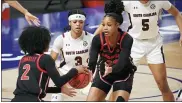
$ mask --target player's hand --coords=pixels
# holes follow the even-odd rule
[[[89,70],[87,68],[89,67],[87,66],[79,65],[81,66],[77,66],[76,68],[78,71],[78,73],[82,73],[89,74]]]
[[[61,91],[62,93],[67,95],[71,97],[76,96],[76,92],[77,93],[74,88],[70,88],[66,85],[64,85],[63,87],[62,85]]]
[[[25,17],[25,18],[29,24],[29,25],[33,25],[32,24],[33,21],[34,25],[39,26],[40,24],[40,22],[38,18],[27,11],[27,12],[24,13]]]
[[[105,62],[105,72],[103,76],[104,77],[111,73],[112,71],[112,67],[108,67],[110,66]]]
[[[182,34],[181,34],[179,42],[180,46],[182,46]]]

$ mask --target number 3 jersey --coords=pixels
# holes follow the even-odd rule
[[[172,4],[168,1],[148,1],[148,3],[147,4],[143,4],[139,1],[123,1],[125,7],[125,11],[128,12],[131,25],[130,26],[128,29],[129,30],[128,32],[133,38],[138,39],[148,39],[153,38],[157,36],[159,31],[158,21],[161,13],[162,11],[162,9],[168,10],[170,9]]]
[[[76,39],[72,38],[70,30],[69,32],[65,32],[65,33],[57,37],[54,42],[52,50],[57,53],[60,53],[62,56],[66,64],[65,65],[60,68],[62,69],[60,69],[63,74],[67,73],[70,69],[71,68],[72,68],[79,65],[83,65],[87,66],[88,65],[89,51],[91,46],[91,42],[93,37],[93,35],[87,32],[83,31],[81,36],[80,37]]]

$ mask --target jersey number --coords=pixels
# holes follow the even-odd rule
[[[143,24],[142,30],[145,31],[149,30],[149,23],[148,25],[149,19],[142,19],[142,26]]]
[[[24,70],[25,68],[25,70],[21,77],[21,80],[29,80],[29,76],[27,76],[27,75],[30,70],[30,65],[29,64],[25,64],[23,67]]]
[[[78,65],[82,65],[82,57],[78,56],[76,58],[75,56],[75,61],[76,61],[75,65],[78,66]],[[88,58],[86,62],[88,63],[88,59],[89,60]]]

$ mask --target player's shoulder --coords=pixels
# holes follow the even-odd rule
[[[92,38],[93,40],[94,35],[86,31],[84,31],[85,33],[84,39],[87,40],[89,40],[91,43]]]
[[[94,35],[92,33],[85,31],[84,31],[86,36],[90,38],[93,38]]]
[[[127,0],[129,1],[120,1],[123,2],[124,5],[130,5],[131,3],[131,1]]]
[[[42,54],[40,58],[40,60],[45,61],[54,61],[52,57],[48,54]]]
[[[133,41],[133,40],[132,36],[128,33],[127,32],[123,32],[122,35],[125,34],[124,40],[125,39],[127,41]]]

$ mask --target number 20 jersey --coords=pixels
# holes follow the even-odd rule
[[[158,21],[162,11],[162,9],[169,10],[171,6],[171,3],[168,1],[148,1],[148,3],[147,4],[143,4],[139,1],[135,0],[137,1],[123,1],[124,7],[125,5],[125,11],[129,14],[130,24],[131,22],[129,29],[128,27],[128,32],[133,38],[138,39],[148,39],[156,37],[159,33],[158,34],[159,30]]]
[[[93,35],[87,32],[83,31],[82,35],[79,38],[75,39],[71,37],[71,33],[70,32],[66,32],[62,35],[58,36],[54,42],[53,47],[53,51],[59,53],[61,53],[66,63],[60,70],[61,70],[63,74],[67,73],[70,69],[74,67],[79,65],[83,65],[87,66],[88,65],[89,51],[90,49],[93,36]]]

